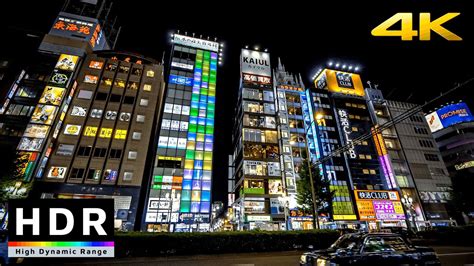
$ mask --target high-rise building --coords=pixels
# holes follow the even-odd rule
[[[2,135],[0,143],[4,152],[2,159],[7,158],[7,165],[14,166],[2,168],[2,177],[11,182],[16,180],[15,185],[2,188],[15,196],[26,195],[31,187],[31,180],[35,177],[41,177],[58,131],[61,127],[62,113],[66,111],[70,100],[68,96],[75,85],[74,81],[84,57],[94,50],[108,49],[114,44],[118,31],[115,24],[110,23],[114,18],[111,14],[108,0],[87,2],[76,0],[66,2],[50,30],[39,44],[38,52],[25,51],[29,56],[22,59],[17,66],[18,72],[14,76],[5,99],[0,106],[0,131]],[[27,34],[39,40],[40,34]],[[107,24],[106,29],[100,26]]]
[[[297,182],[299,179],[299,170],[310,153],[311,162],[316,161],[319,149],[315,140],[315,125],[312,118],[314,116],[309,99],[309,91],[305,89],[304,84],[300,75],[293,75],[286,71],[279,58],[277,67],[273,73],[273,83],[276,94],[278,123],[279,143],[281,151],[280,158],[285,191],[282,192],[283,197],[270,199],[270,209],[272,214],[285,213],[288,229],[293,230],[313,229],[313,217],[306,214],[299,215],[298,206],[296,199],[297,191]]]
[[[156,154],[152,168],[152,176],[147,187],[146,198],[144,204],[142,230],[150,232],[159,232],[163,231],[176,232],[209,231],[210,227],[211,201],[211,188],[213,169],[214,120],[215,114],[217,65],[221,63],[222,45],[215,41],[178,34],[172,34],[172,47],[168,66],[167,85],[159,128]]]
[[[409,170],[419,194],[426,220],[430,221],[433,226],[437,225],[450,224],[450,217],[447,211],[446,204],[449,198],[449,193],[451,186],[451,181],[441,155],[422,111],[396,124],[394,128],[398,136],[400,147],[403,150],[409,169],[399,169],[405,173]],[[392,117],[396,117],[416,107],[417,105],[409,103],[394,101],[387,101],[387,105]],[[397,143],[387,138],[385,142],[388,149],[398,149]],[[406,184],[402,176],[397,176],[399,184]],[[431,195],[437,195],[432,197]]]
[[[131,54],[108,52],[97,52],[86,56],[70,92],[66,96],[64,89],[53,87],[43,94],[40,103],[44,103],[42,110],[58,103],[61,96],[67,97],[67,104],[61,110],[60,118],[54,132],[55,137],[45,155],[48,160],[40,168],[31,197],[66,199],[64,198],[115,198],[116,228],[133,231],[142,182],[146,183],[149,169],[145,167],[147,162],[153,161],[152,146],[164,89],[163,74],[163,66],[154,60]],[[26,130],[32,137],[37,138],[46,131],[42,129],[46,123],[40,114],[35,111],[34,118],[36,124]],[[31,149],[30,145],[23,149]]]
[[[444,106],[427,115],[426,118],[433,136],[440,151],[447,169],[451,176],[455,176],[458,171],[465,170],[470,173],[474,173],[474,162],[472,156],[474,152],[474,118],[467,104],[463,102],[451,103]]]
[[[278,132],[278,115],[276,111],[276,102],[271,70],[269,53],[246,49],[241,49],[241,81],[235,113],[233,143],[234,147],[235,187],[235,194],[234,211],[238,226],[237,230],[251,230],[257,228],[265,230],[286,230],[285,214],[279,207],[278,197],[284,195],[284,182],[282,178],[280,139]]]
[[[391,171],[396,180],[396,182],[400,189],[402,201],[405,207],[410,225],[419,229],[427,225],[423,209],[417,188],[417,184],[407,159],[407,154],[400,141],[400,135],[396,127],[392,126],[380,132],[373,139],[380,139],[385,148],[388,160],[387,164],[389,168],[387,171]],[[366,88],[366,93],[369,100],[369,109],[374,123],[381,126],[394,119],[381,90],[370,88]],[[422,135],[427,133],[425,129],[417,128],[413,135]],[[420,136],[420,143],[428,143],[424,136]]]
[[[323,175],[330,183],[330,190],[334,192],[334,197],[332,203],[332,221],[322,222],[323,227],[333,227],[349,226],[356,224],[373,229],[388,226],[404,226],[406,222],[405,211],[402,204],[398,187],[384,142],[379,134],[374,134],[374,138],[361,140],[357,138],[376,132],[376,121],[372,121],[371,111],[368,104],[368,99],[359,74],[336,69],[321,69],[315,76],[314,82],[316,89],[313,93],[313,105],[317,127],[318,141],[322,151],[320,157],[332,155],[319,166]],[[336,154],[332,154],[337,148],[344,145],[348,145],[346,151]]]

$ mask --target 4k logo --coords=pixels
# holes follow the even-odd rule
[[[401,41],[412,41],[414,36],[419,36],[419,40],[423,41],[427,41],[431,40],[431,31],[436,33],[448,41],[461,41],[462,38],[444,27],[442,25],[448,21],[460,15],[460,13],[448,13],[434,20],[431,20],[431,13],[419,13],[419,32],[413,29],[413,13],[397,13],[376,27],[371,32],[372,35],[381,37],[390,36],[394,36],[401,37]],[[390,30],[389,28],[399,21],[401,22],[401,30]]]

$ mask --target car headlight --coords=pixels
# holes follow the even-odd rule
[[[335,266],[338,265],[327,260],[318,258],[317,261],[316,265],[319,266]]]
[[[307,256],[305,255],[301,255],[300,260],[301,263],[306,264],[307,262]]]

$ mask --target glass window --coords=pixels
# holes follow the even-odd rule
[[[364,252],[391,252],[404,251],[409,250],[409,248],[403,239],[399,237],[386,237],[380,236],[382,237],[370,237],[366,240],[365,245],[363,249]]]
[[[161,129],[164,129],[169,130],[171,126],[171,120],[165,119],[163,119],[162,122]]]
[[[140,99],[140,106],[148,106],[149,102],[149,100],[147,99]]]
[[[173,104],[167,103],[165,103],[164,110],[165,113],[172,113],[173,111]]]
[[[136,160],[137,156],[137,151],[129,151],[128,155],[128,159],[131,160]]]
[[[133,132],[132,135],[132,139],[135,140],[140,140],[141,138],[142,133],[140,132]]]
[[[84,90],[79,90],[79,92],[77,98],[82,99],[91,99],[93,94],[93,92],[92,91]]]
[[[92,75],[85,75],[84,79],[84,83],[95,84],[99,83],[98,82],[98,76]]]
[[[151,84],[144,84],[143,89],[145,91],[146,91],[150,92],[152,89],[152,88]]]
[[[103,113],[103,110],[99,109],[92,109],[90,115],[91,118],[101,118]]]
[[[145,122],[145,116],[143,115],[137,115],[136,122],[143,123]]]
[[[133,172],[129,171],[125,171],[127,172],[124,172],[123,179],[123,181],[131,181],[133,178]]]

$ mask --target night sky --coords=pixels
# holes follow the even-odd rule
[[[122,1],[115,3],[115,11],[122,26],[122,32],[116,47],[117,50],[134,52],[158,59],[162,58],[164,52],[169,56],[170,44],[170,33],[176,30],[206,36],[217,37],[220,42],[224,42],[224,65],[218,72],[216,115],[216,154],[213,187],[213,200],[226,201],[227,180],[227,155],[232,152],[231,138],[233,113],[239,82],[239,49],[246,45],[269,49],[274,66],[279,56],[287,70],[293,73],[301,73],[306,86],[310,86],[310,78],[316,70],[330,60],[362,66],[361,75],[364,83],[369,80],[383,90],[386,98],[422,103],[451,88],[455,84],[474,76],[474,50],[472,25],[474,25],[473,11],[468,8],[467,1],[424,0],[415,5],[410,1],[401,0],[379,1],[363,6],[361,1],[312,1],[312,5],[305,1],[273,2],[259,1],[232,3],[224,1],[212,4],[206,1],[167,1]],[[370,33],[373,28],[398,12],[414,12],[414,29],[418,29],[418,12],[431,12],[432,20],[450,12],[460,12],[461,15],[442,25],[463,38],[461,42],[448,42],[433,32],[431,42],[421,42],[417,40],[402,42],[399,37],[373,37]],[[29,29],[44,33],[48,31],[64,1],[9,1],[9,7],[0,5],[0,21],[10,29],[17,28]],[[474,109],[472,85],[443,100],[436,105],[453,100],[465,100]],[[23,10],[25,2],[29,2],[27,10]],[[398,22],[395,29],[401,27]]]

